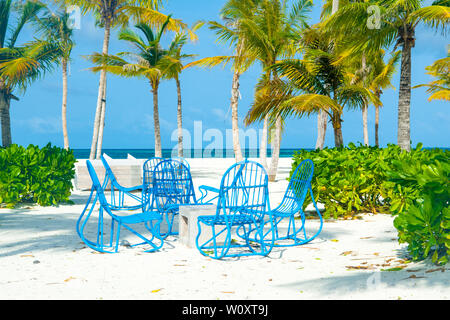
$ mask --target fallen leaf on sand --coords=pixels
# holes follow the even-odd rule
[[[332,239],[330,241],[334,242],[338,242],[340,241],[336,239]]]
[[[422,270],[420,269],[412,269],[408,270],[404,270],[407,272],[418,272]]]
[[[369,237],[362,237],[359,239],[370,239],[374,237],[371,236],[367,236]]]
[[[301,247],[304,248],[314,250],[321,250],[318,248],[313,247],[309,247],[303,246],[305,247]]]
[[[220,291],[223,293],[232,294],[236,293],[233,291]]]
[[[402,280],[411,279],[425,278],[427,277],[422,276],[417,276],[413,274],[414,275],[412,275],[409,277]]]
[[[351,252],[353,251],[347,251],[343,252],[339,255],[343,255],[346,256],[353,253]]]
[[[347,266],[345,267],[349,270],[365,270],[370,268],[370,266]]]
[[[184,264],[174,264],[174,266],[187,266]]]
[[[73,277],[70,277],[66,279],[65,278],[64,282],[69,282],[71,280],[77,279]]]
[[[151,293],[156,293],[162,290],[164,288],[159,288],[161,289],[156,289],[151,291]]]
[[[402,269],[406,267],[404,266],[398,266],[400,267],[395,267],[387,269],[381,269],[381,271],[389,271],[387,272],[395,271],[399,271],[404,270]]]
[[[444,272],[445,270],[445,268],[438,268],[436,269],[432,269],[425,271],[425,273],[429,273],[439,271]]]
[[[32,254],[28,255],[22,255],[19,257],[34,257],[34,255],[30,255]]]

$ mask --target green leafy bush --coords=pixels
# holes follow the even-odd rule
[[[44,206],[51,205],[55,205],[61,202],[68,202],[72,187],[71,181],[74,177],[75,172],[74,165],[76,161],[72,151],[54,147],[49,144],[41,149],[38,146],[30,145],[26,148],[16,145],[12,145],[6,148],[0,148],[0,204],[10,207],[14,207],[17,203],[26,202],[33,202]]]
[[[398,215],[394,221],[394,225],[397,229],[399,234],[399,242],[408,244],[408,250],[415,261],[431,256],[433,263],[443,264],[448,262],[450,255],[450,211],[449,207],[450,197],[450,166],[448,152],[446,157],[435,157],[433,162],[423,163],[410,160],[394,161],[392,170],[387,173],[389,177],[396,185],[414,190],[411,197],[402,197],[401,202],[405,203],[405,210],[398,210]]]
[[[302,150],[295,154],[291,173],[302,160],[309,158],[314,161],[314,172],[312,187],[316,201],[323,203],[325,207],[324,218],[350,217],[359,212],[387,212],[397,215],[394,225],[398,229],[400,243],[408,243],[409,251],[414,259],[422,259],[431,255],[434,262],[441,263],[447,262],[450,255],[450,223],[449,200],[450,152],[438,149],[425,150],[420,143],[410,152],[401,151],[398,146],[390,145],[386,148],[357,146],[350,144],[345,148],[340,148],[309,151]],[[309,203],[310,199],[306,199],[305,205]]]

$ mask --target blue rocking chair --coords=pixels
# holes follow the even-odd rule
[[[198,234],[196,238],[196,246],[203,255],[216,259],[220,259],[224,257],[231,257],[255,255],[267,256],[274,246],[274,228],[271,216],[268,193],[268,177],[264,168],[258,163],[246,160],[235,164],[226,171],[222,178],[218,197],[216,215],[198,216]],[[211,233],[204,236],[201,241],[202,225],[211,229]],[[240,242],[232,238],[233,231],[241,231],[236,235],[244,241]],[[268,223],[263,219],[268,216]],[[264,227],[268,227],[268,231],[264,231]]]
[[[323,220],[314,198],[311,186],[311,181],[313,176],[314,166],[312,160],[306,159],[299,164],[292,175],[288,186],[284,196],[279,206],[272,210],[275,227],[275,246],[279,247],[283,247],[301,245],[312,241],[321,232],[323,225]],[[308,190],[310,193],[311,199],[320,222],[319,228],[312,234],[307,234],[306,229],[306,217],[303,208],[304,203]],[[286,232],[281,235],[279,224],[283,219],[289,219],[289,223]],[[299,217],[294,216],[299,213]]]
[[[104,253],[114,253],[118,252],[120,234],[122,227],[126,229],[143,241],[135,244],[130,245],[130,247],[141,245],[149,245],[150,249],[145,250],[145,252],[151,252],[159,250],[163,245],[163,240],[159,233],[159,226],[162,220],[162,216],[157,211],[147,211],[140,213],[121,216],[115,214],[112,206],[107,202],[102,185],[100,185],[97,175],[90,161],[86,160],[87,168],[93,183],[90,195],[86,204],[76,224],[77,233],[86,245],[95,250]],[[96,233],[95,240],[88,240],[86,226],[97,223],[94,233]],[[137,225],[140,224],[146,227],[144,230],[149,231],[152,235],[150,239],[140,234],[132,225]],[[109,237],[104,230],[105,223],[111,222]],[[98,210],[94,210],[98,201],[100,206]],[[98,213],[98,217],[93,217]]]
[[[205,197],[203,196],[199,199],[196,198],[194,187],[190,170],[182,163],[176,160],[168,159],[158,163],[155,167],[152,174],[153,184],[152,205],[145,203],[145,207],[151,207],[158,211],[163,216],[168,227],[168,231],[161,235],[165,238],[169,235],[178,235],[178,231],[174,231],[174,219],[179,213],[179,207],[187,205],[197,205],[208,204],[218,196],[215,196],[208,201],[204,202]],[[150,197],[145,197],[146,201],[150,201]],[[200,186],[199,189],[205,188]]]
[[[105,169],[105,178],[102,185],[104,190],[110,182],[111,190],[111,200],[109,204],[112,210],[134,210],[142,208],[142,200],[141,196],[133,193],[132,192],[140,191],[144,187],[141,185],[130,187],[125,187],[119,184],[116,178],[104,156],[102,154],[101,160]],[[125,205],[125,195],[129,199],[133,199],[133,201],[138,203],[131,205]]]
[[[166,159],[159,157],[154,157],[145,161],[143,165],[143,179],[142,194],[142,198],[143,210],[152,211],[154,203],[153,191],[154,181],[153,176],[153,172],[156,166],[161,162]]]

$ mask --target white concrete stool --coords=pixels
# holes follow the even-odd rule
[[[195,241],[198,233],[198,229],[197,220],[198,216],[207,215],[216,215],[216,205],[210,204],[204,205],[197,205],[179,206],[179,239],[180,243],[190,248],[196,248]],[[211,236],[209,228],[203,229],[202,227],[202,233],[201,238]]]

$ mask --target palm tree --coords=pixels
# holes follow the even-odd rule
[[[176,83],[177,93],[177,123],[178,145],[177,143],[178,151],[178,156],[183,158],[183,138],[182,115],[182,103],[181,88],[180,75],[182,71],[188,67],[188,66],[183,65],[183,60],[196,56],[192,54],[182,54],[183,46],[188,42],[188,37],[185,31],[182,32],[177,33],[174,40],[172,44],[176,48],[169,48],[169,51],[173,53],[173,56],[169,57],[164,61],[167,61],[168,65],[164,67],[164,73],[168,79],[174,79]],[[204,25],[201,21],[194,24],[190,30],[194,32]]]
[[[232,118],[233,151],[237,162],[242,161],[243,159],[239,136],[238,105],[240,81],[241,75],[254,63],[254,57],[249,57],[247,52],[244,48],[244,36],[241,30],[241,23],[244,19],[252,17],[261,0],[228,0],[221,10],[220,15],[224,23],[213,21],[208,22],[209,28],[215,32],[217,36],[217,41],[221,43],[228,43],[233,49],[234,56],[219,56],[203,58],[189,64],[185,67],[197,66],[211,68],[220,65],[224,66],[229,63],[232,63],[232,69],[233,73],[230,106]]]
[[[450,18],[450,9],[447,0],[438,0],[426,7],[423,0],[381,0],[375,1],[348,3],[330,17],[325,26],[326,29],[336,36],[344,35],[355,40],[354,46],[359,49],[363,47],[374,51],[383,47],[387,48],[394,44],[394,52],[398,46],[402,47],[398,110],[398,124],[397,143],[401,149],[409,151],[411,149],[410,142],[410,113],[411,81],[411,51],[415,44],[415,28],[422,22],[436,30],[441,29],[445,32]],[[368,26],[368,8],[373,5],[377,5],[380,11],[379,29]]]
[[[320,149],[321,151],[324,147],[326,134],[328,116],[324,110],[319,110],[317,120],[318,133],[316,142],[315,149]],[[331,14],[332,15],[336,13],[339,8],[339,0],[326,1],[323,7],[321,17],[323,19]]]
[[[17,40],[24,26],[34,20],[39,12],[45,7],[42,3],[35,1],[28,1],[24,3],[17,3],[13,4],[11,0],[0,0],[0,120],[2,128],[2,145],[5,147],[12,143],[10,113],[10,105],[11,99],[18,100],[14,93],[17,88],[23,92],[34,80],[41,78],[48,71],[52,69],[54,62],[61,54],[59,48],[53,43],[37,39],[19,46],[16,45]],[[13,12],[18,16],[15,24],[11,23],[10,19]]]
[[[447,57],[436,61],[430,66],[426,67],[427,72],[426,73],[438,79],[433,81],[428,84],[424,84],[418,85],[412,88],[428,87],[427,92],[430,94],[429,101],[435,100],[439,100],[450,101],[450,50],[449,48]]]
[[[268,115],[272,118],[279,116],[285,118],[292,115],[300,117],[323,110],[330,118],[334,130],[335,146],[339,147],[343,146],[342,125],[342,116],[344,108],[359,108],[369,101],[375,104],[380,104],[379,100],[366,88],[357,84],[351,84],[352,75],[348,71],[347,60],[345,54],[339,52],[338,47],[335,42],[327,40],[317,28],[312,28],[304,32],[302,43],[304,53],[302,59],[283,60],[270,67],[287,80],[277,83],[275,88],[269,90],[275,94],[268,94],[266,98],[262,99],[255,104],[247,116],[247,122],[254,122]]]
[[[391,81],[396,68],[396,65],[400,58],[400,51],[394,52],[386,64],[384,60],[385,52],[381,49],[376,53],[371,55],[367,67],[367,71],[365,72],[363,80],[361,84],[370,90],[377,98],[379,101],[383,91],[387,88],[394,88]],[[379,116],[380,108],[382,105],[380,100],[380,104],[381,105],[375,104],[375,129],[374,133],[375,139],[375,145],[379,147]],[[367,119],[366,124],[364,130],[367,130]],[[365,132],[365,136],[369,135]]]
[[[60,61],[62,70],[63,90],[62,95],[62,123],[64,146],[65,150],[69,149],[69,142],[67,124],[67,106],[68,84],[68,66],[70,62],[70,58],[74,43],[72,39],[73,35],[73,31],[70,25],[69,15],[66,11],[65,7],[63,4],[61,12],[54,13],[49,10],[43,17],[39,19],[39,27],[43,32],[47,40],[52,42],[59,46],[59,48],[62,54]]]
[[[144,23],[139,23],[134,26],[144,35],[144,39],[132,30],[128,28],[121,30],[119,34],[119,39],[127,42],[135,48],[137,52],[122,52],[115,55],[108,55],[97,53],[87,57],[98,66],[90,69],[95,72],[103,71],[126,77],[131,77],[146,78],[150,83],[153,96],[154,134],[155,138],[155,157],[161,157],[162,153],[158,101],[158,91],[161,80],[166,79],[170,76],[167,72],[167,66],[173,63],[173,58],[183,41],[180,37],[176,37],[169,46],[169,50],[161,48],[161,39],[169,23],[170,15],[158,31],[154,31],[150,26]],[[129,57],[129,60],[124,60]]]
[[[292,57],[295,53],[298,36],[306,26],[307,14],[311,11],[312,3],[310,0],[297,0],[289,7],[286,1],[274,0],[262,0],[257,10],[252,17],[244,19],[241,23],[241,28],[244,40],[244,50],[256,60],[260,61],[264,71],[260,83],[260,87],[270,83],[278,78],[277,69],[270,68],[280,57]],[[266,154],[267,150],[266,146],[267,136],[263,135],[260,147],[260,160],[263,166],[268,169],[269,181],[275,181],[277,171],[281,140],[282,124],[283,122],[281,118],[275,118],[273,121],[274,130],[271,138],[272,150],[272,158],[269,168],[266,162]],[[263,132],[266,133],[269,122],[268,114],[264,119]]]
[[[123,27],[127,26],[130,20],[134,18],[139,21],[144,21],[152,25],[161,25],[168,17],[157,10],[161,6],[162,0],[61,0],[68,5],[76,5],[80,7],[83,13],[90,12],[94,13],[98,20],[98,22],[104,29],[104,36],[102,50],[102,55],[108,55],[110,38],[112,28],[118,26]],[[100,71],[100,77],[95,118],[94,123],[93,135],[90,154],[90,159],[94,158],[97,152],[97,146],[99,138],[100,125],[102,110],[102,106],[106,106],[104,102],[106,99],[106,70]],[[185,26],[178,20],[172,19],[166,29],[174,31],[179,31],[180,27]]]

